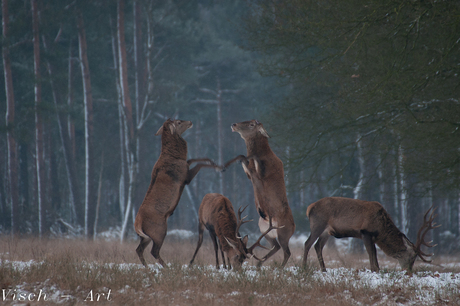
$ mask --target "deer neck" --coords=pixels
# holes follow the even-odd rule
[[[186,160],[187,156],[187,144],[185,140],[180,136],[176,135],[172,135],[169,133],[163,133],[162,138],[162,143],[161,154],[162,154],[173,157],[173,158]]]
[[[398,260],[414,253],[414,246],[405,235],[401,232],[395,227],[395,231],[390,231],[388,232],[377,240],[376,243],[379,247],[385,254],[394,258],[398,259]]]
[[[257,135],[257,136],[246,139],[245,140],[246,145],[247,149],[247,156],[262,156],[272,151],[269,145],[268,140],[267,138],[261,135]]]

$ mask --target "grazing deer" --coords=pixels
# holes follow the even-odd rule
[[[421,246],[434,247],[429,243],[425,242],[425,236],[429,230],[440,227],[432,222],[436,216],[431,208],[424,214],[424,221],[418,232],[415,245],[396,227],[389,215],[380,203],[340,197],[327,197],[309,205],[306,214],[310,222],[311,233],[305,244],[303,264],[306,265],[309,250],[316,240],[315,248],[322,271],[326,271],[322,255],[322,250],[330,235],[338,238],[353,237],[362,239],[370,259],[371,271],[379,272],[375,243],[387,255],[398,260],[401,267],[411,272],[417,256],[425,262],[432,262],[424,257],[433,255],[422,252]]]
[[[235,215],[232,204],[229,199],[222,195],[217,193],[205,194],[199,209],[199,227],[198,225],[199,237],[198,244],[190,263],[191,266],[203,242],[203,234],[205,227],[209,232],[214,246],[216,261],[216,268],[219,269],[218,248],[218,238],[223,264],[227,269],[224,253],[227,257],[228,268],[234,267],[236,269],[240,269],[243,262],[247,259],[253,257],[260,261],[260,259],[253,255],[253,249],[258,246],[265,248],[260,243],[261,239],[271,231],[278,228],[272,226],[271,221],[268,228],[251,247],[247,248],[248,236],[241,238],[239,231],[241,225],[251,221],[242,221],[247,217],[241,218],[241,215],[247,206],[243,209],[239,208],[238,213],[238,221]]]
[[[253,185],[256,208],[260,216],[258,225],[262,233],[269,227],[269,219],[273,218],[273,224],[280,228],[271,232],[265,237],[273,247],[271,251],[263,257],[261,263],[269,258],[282,248],[284,252],[284,259],[282,263],[283,268],[287,262],[291,254],[289,247],[289,240],[295,230],[295,225],[292,213],[288,203],[284,179],[284,174],[283,163],[274,153],[271,149],[268,142],[269,135],[261,123],[255,120],[231,124],[232,132],[238,132],[245,142],[247,149],[247,156],[241,155],[229,161],[225,164],[224,169],[234,162],[240,160],[245,173],[251,181]]]
[[[136,250],[140,260],[147,267],[143,254],[144,250],[151,240],[153,243],[151,254],[162,266],[166,265],[160,256],[159,252],[167,232],[167,219],[174,212],[186,184],[189,184],[201,168],[208,167],[219,169],[221,168],[208,158],[198,159],[191,159],[187,161],[187,143],[181,136],[183,132],[192,127],[192,121],[173,120],[167,119],[155,135],[161,135],[162,146],[160,155],[153,168],[150,186],[136,216],[134,227],[140,238],[140,243]],[[189,166],[195,162],[207,162],[207,164],[199,163],[193,168],[189,170]]]

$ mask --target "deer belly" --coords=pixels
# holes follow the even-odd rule
[[[261,233],[264,233],[269,227],[269,221],[266,220],[262,218],[259,218],[259,223],[258,223]],[[267,238],[267,236],[274,239],[278,238],[277,237],[277,231],[276,229],[272,229],[266,236]],[[272,220],[272,225],[276,228],[278,224],[276,220]]]
[[[325,231],[326,232],[330,235],[336,238],[343,238],[352,237],[361,238],[361,234],[360,231],[355,230],[351,228],[347,228],[339,229],[329,226],[328,226]]]

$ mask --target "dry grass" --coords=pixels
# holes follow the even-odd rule
[[[102,294],[97,305],[201,305],[205,303],[211,305],[287,305],[354,305],[359,302],[365,305],[380,305],[379,301],[385,296],[386,301],[383,305],[410,304],[414,299],[414,292],[396,287],[384,292],[367,288],[357,288],[338,279],[337,282],[325,283],[319,282],[312,277],[318,268],[314,254],[310,254],[311,267],[294,273],[292,269],[277,269],[282,259],[282,254],[263,265],[267,267],[256,271],[253,261],[241,272],[218,272],[208,266],[215,264],[214,252],[209,241],[204,243],[196,260],[197,265],[187,268],[182,267],[192,258],[196,241],[179,241],[167,240],[161,252],[163,258],[170,263],[170,267],[160,270],[154,267],[147,269],[140,265],[135,251],[137,241],[129,241],[122,244],[117,242],[59,239],[13,238],[5,236],[0,238],[0,283],[2,289],[38,294],[41,288],[48,296],[55,295],[54,301],[63,301],[62,305],[86,305],[85,299],[92,290],[94,300],[97,293],[111,293],[109,302]],[[326,252],[326,265],[331,268],[342,266],[354,271],[369,267],[365,255],[355,260],[336,252]],[[439,297],[439,304],[445,305],[459,303],[458,288],[445,296]],[[299,265],[303,250],[299,247],[293,249],[293,255],[288,263],[291,267]],[[397,263],[380,258],[381,266],[391,267],[382,273],[392,273],[392,267]],[[14,262],[27,262],[31,260],[36,263],[20,269],[15,268]],[[12,305],[18,303],[9,297],[2,305]],[[154,263],[153,257],[146,251],[146,258],[149,263]],[[31,301],[29,305],[45,305],[42,301]],[[61,299],[62,295],[71,295],[68,299]],[[47,301],[46,305],[51,305],[53,301]]]

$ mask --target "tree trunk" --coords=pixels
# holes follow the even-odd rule
[[[41,85],[40,62],[39,31],[38,8],[38,0],[31,0],[33,20],[33,39],[34,61],[34,72],[35,80],[34,84],[35,102],[35,130],[36,152],[37,185],[38,199],[38,232],[40,237],[46,232],[48,231],[47,218],[47,210],[45,190],[45,173],[44,150],[43,132],[44,128],[40,107],[41,103]]]
[[[19,146],[18,160],[19,166],[19,174],[18,178],[19,182],[19,196],[20,194],[19,200],[21,211],[21,215],[26,211],[32,211],[32,207],[30,199],[29,190],[29,162],[28,158],[29,144],[24,141],[20,141]]]
[[[220,80],[221,79],[217,78],[217,93],[216,97],[217,101],[217,117],[218,139],[218,165],[223,165],[223,161],[222,134],[222,114],[221,110],[222,104],[222,92],[221,87]],[[222,194],[226,194],[224,185],[224,179],[223,174],[220,170],[219,173],[219,185],[220,193]]]
[[[366,165],[365,161],[363,145],[362,140],[362,136],[358,135],[357,145],[357,149],[359,168],[360,173],[358,182],[356,186],[353,191],[355,199],[359,199],[363,200],[365,199],[364,192],[364,182],[366,170]],[[351,239],[349,247],[349,252],[353,254],[360,254],[364,253],[364,245],[361,239]]]
[[[380,166],[378,172],[380,188],[380,198],[379,200],[389,214],[392,218],[394,220],[396,213],[394,200],[394,196],[396,192],[394,183],[394,179],[396,172],[396,166],[391,157],[394,156],[395,151],[391,149],[389,153],[387,149],[387,152],[380,152],[380,159],[381,157]]]
[[[54,77],[53,68],[49,60],[46,60],[46,64],[49,77],[50,85],[54,102],[55,109],[57,117],[58,129],[63,151],[64,160],[69,188],[71,219],[71,223],[76,220],[79,225],[84,226],[84,213],[81,207],[79,187],[78,185],[74,155],[72,153],[72,146],[66,123],[66,119],[59,110],[62,104],[60,94],[54,81]],[[45,51],[49,52],[47,41],[45,37],[42,38]],[[68,61],[71,61],[70,57]]]
[[[102,154],[101,161],[101,166],[99,176],[98,186],[97,193],[97,202],[95,212],[94,226],[93,233],[93,240],[96,240],[97,236],[97,229],[99,217],[100,204],[101,200],[102,179],[102,178],[104,162],[104,157]]]
[[[110,17],[110,24],[112,39],[112,50],[114,65],[116,83],[119,120],[120,149],[120,168],[119,187],[118,185],[119,193],[119,200],[120,220],[123,222],[125,212],[126,176],[125,140],[124,139],[125,135],[124,118],[122,107],[122,96],[121,92],[120,83],[118,64],[117,37],[115,31],[113,31],[112,19]]]
[[[68,67],[68,93],[67,102],[69,110],[72,110],[73,106],[73,78],[74,72],[72,45],[72,38],[69,44]],[[69,113],[67,120],[67,130],[69,138],[70,150],[70,155],[73,161],[75,159],[76,144],[75,141],[75,126],[72,118]],[[77,221],[83,226],[84,218],[83,210],[80,211],[81,219],[78,219],[77,215]],[[75,206],[82,206],[80,201],[81,197],[79,192],[77,192],[78,199],[76,201]]]
[[[142,15],[140,1],[134,0],[133,3],[133,35],[134,39],[133,43],[134,47],[134,59],[135,81],[135,115],[136,129],[138,132],[141,127],[144,114],[141,110],[141,102],[144,102],[143,111],[148,104],[148,95],[145,90],[146,78],[146,74],[145,61],[143,56],[144,52],[142,41]],[[137,210],[143,199],[144,194],[137,189],[133,197],[133,209]],[[139,162],[141,146],[140,137],[139,133],[135,133],[135,142],[136,147],[135,156],[135,160]],[[136,168],[136,178],[138,178],[140,170],[138,165]],[[139,203],[139,205],[134,205],[134,203]]]
[[[132,212],[132,204],[133,200],[135,183],[137,174],[138,162],[136,155],[136,141],[134,137],[135,132],[134,129],[132,106],[129,93],[128,80],[127,62],[125,38],[124,27],[124,0],[119,0],[117,8],[117,28],[118,46],[119,74],[122,104],[125,126],[125,142],[128,171],[128,178],[129,182],[128,189],[128,194],[126,207],[120,235],[120,240],[123,241],[125,235],[129,217]]]
[[[7,105],[6,116],[8,152],[8,162],[9,200],[11,204],[11,233],[15,234],[19,233],[19,204],[18,181],[18,164],[16,140],[14,133],[15,115],[15,101],[13,89],[13,81],[11,69],[11,64],[9,54],[9,48],[8,35],[9,25],[8,2],[7,0],[2,0],[2,42],[2,55],[4,71],[6,98]]]
[[[87,50],[86,37],[82,14],[79,10],[77,14],[80,64],[83,82],[85,118],[85,196],[85,236],[88,238],[92,237],[93,233],[96,201],[95,197],[94,178],[94,170],[93,163],[94,159],[93,148],[93,105],[89,66],[87,55]]]
[[[47,193],[49,195],[47,203],[49,203],[47,208],[48,212],[46,218],[48,224],[48,228],[56,219],[56,215],[60,213],[63,210],[61,197],[60,193],[61,185],[58,174],[58,160],[57,155],[58,151],[53,149],[54,139],[53,135],[50,133],[48,133],[46,139],[47,146],[46,147],[47,156],[49,156],[49,161],[47,166],[48,170],[48,177],[49,177],[47,186],[49,189]],[[46,126],[48,131],[52,131],[49,122]]]
[[[397,156],[398,160],[397,165],[397,190],[398,198],[397,196],[399,211],[400,231],[404,233],[408,233],[407,210],[407,192],[406,179],[404,167],[404,150],[400,144],[398,151],[398,155]]]

